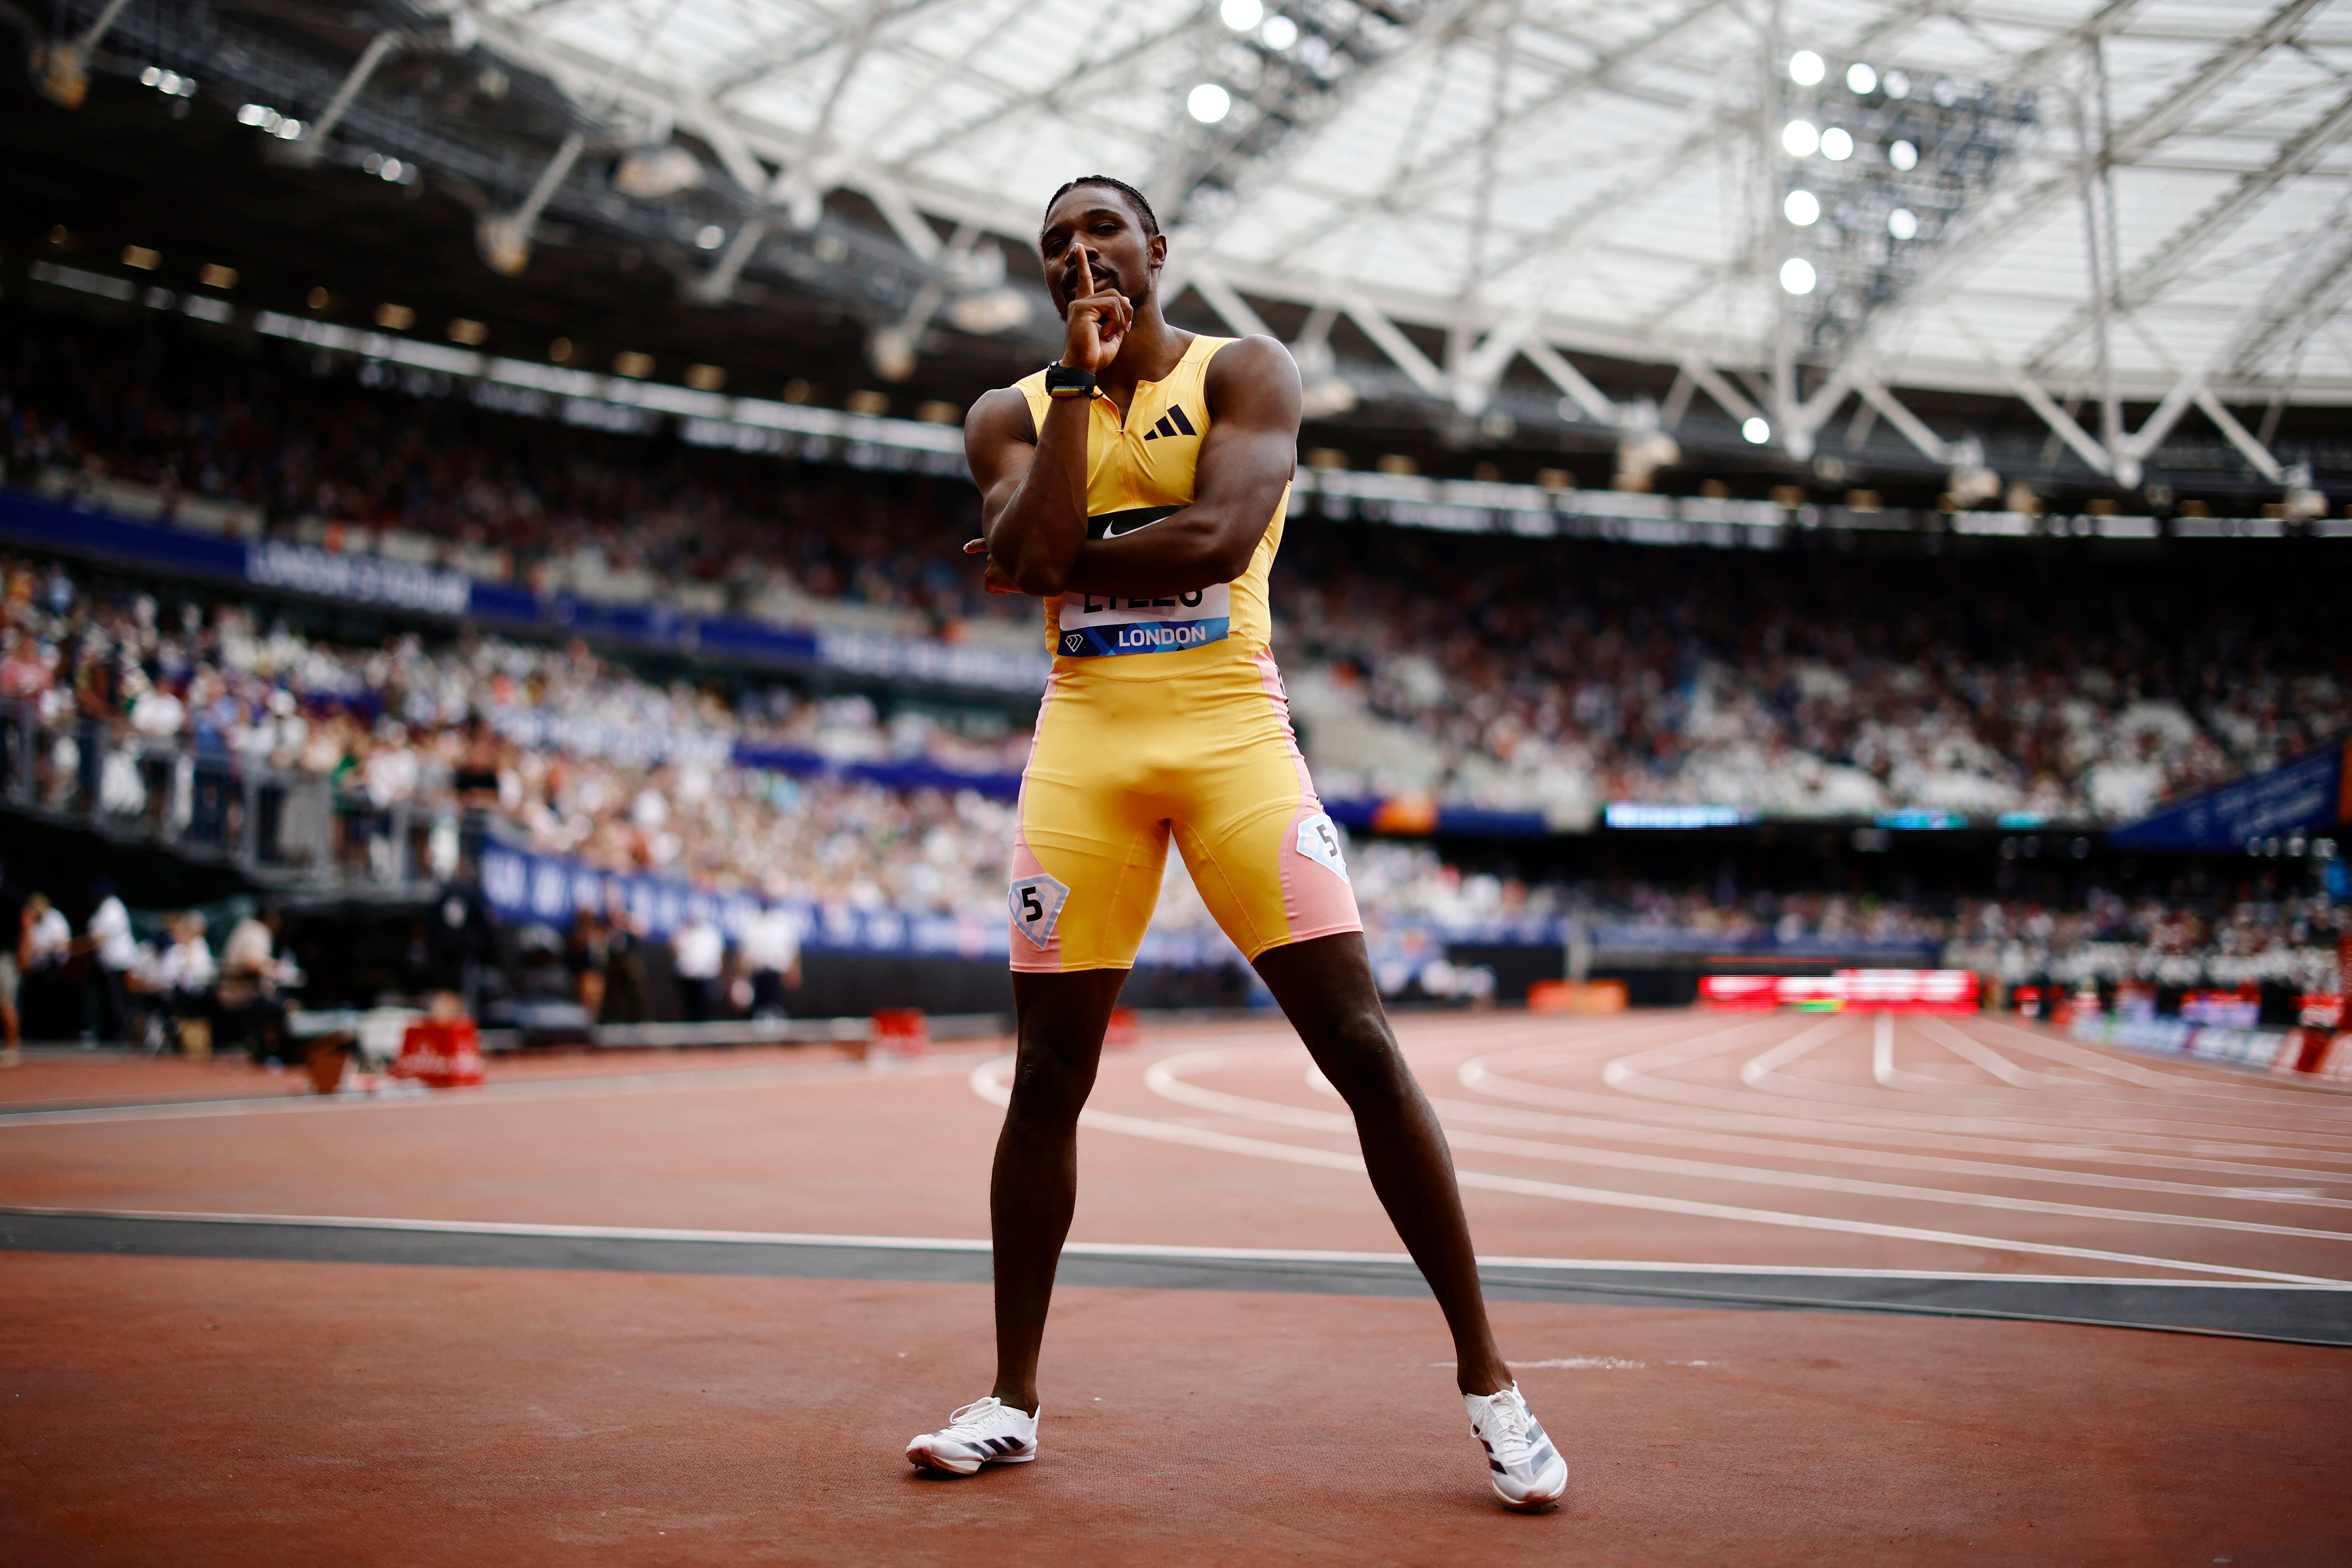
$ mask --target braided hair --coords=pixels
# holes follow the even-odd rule
[[[1156,216],[1148,201],[1139,190],[1124,182],[1108,175],[1093,174],[1071,180],[1059,188],[1049,201],[1046,209],[1048,215],[1063,196],[1074,189],[1085,186],[1099,186],[1112,189],[1118,193],[1141,223],[1147,236],[1158,236],[1160,230]]]

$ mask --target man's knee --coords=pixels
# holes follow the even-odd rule
[[[1331,1020],[1321,1032],[1315,1056],[1326,1077],[1351,1105],[1364,1098],[1389,1099],[1404,1092],[1411,1080],[1383,1013],[1377,1006],[1349,1009]]]
[[[1065,1052],[1024,1042],[1020,1048],[1012,1079],[1009,1114],[1023,1121],[1075,1121],[1090,1089],[1093,1074],[1090,1064],[1084,1064]]]

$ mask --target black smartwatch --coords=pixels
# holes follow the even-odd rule
[[[1047,367],[1045,374],[1045,390],[1051,398],[1091,398],[1096,392],[1097,381],[1093,373],[1066,366],[1057,363]]]

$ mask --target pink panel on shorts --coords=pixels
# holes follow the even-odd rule
[[[1298,849],[1297,836],[1301,825],[1324,813],[1291,725],[1287,695],[1270,650],[1261,648],[1255,656],[1262,684],[1276,712],[1297,778],[1300,803],[1286,825],[1276,851],[1290,942],[1363,930],[1349,881]]]

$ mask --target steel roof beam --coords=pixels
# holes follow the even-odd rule
[[[2267,447],[2231,416],[2210,387],[2199,392],[2196,398],[2197,405],[2258,472],[2272,483],[2284,483],[2284,469]]]
[[[2075,166],[2028,187],[2003,210],[1981,212],[1962,242],[1946,250],[1907,299],[1883,311],[1868,323],[1832,377],[1831,384],[1851,391],[1856,374],[1866,372],[1895,331],[1922,310],[1942,302],[1966,269],[1983,260],[1986,255],[2015,241],[2023,228],[2055,202],[2077,192],[2084,176],[2084,167]],[[2106,140],[2105,163],[2126,163],[2155,146],[2192,112],[2287,38],[2321,0],[2286,0],[2261,26],[2206,60],[2167,98]],[[2061,65],[2064,51],[2081,44],[2080,31],[2033,52],[2009,84],[2027,85]],[[1835,406],[1814,412],[1814,400],[1809,400],[1796,420],[1816,429]],[[2116,0],[2083,31],[2137,4],[2139,0]],[[2013,382],[2021,373],[1995,362],[2003,382]]]
[[[1189,283],[1225,322],[1242,335],[1276,335],[1268,325],[1242,298],[1211,262],[1196,261],[1190,270]]]
[[[1874,379],[1859,379],[1854,389],[1864,402],[1912,443],[1924,456],[1939,464],[1951,464],[1957,455],[1952,445],[1937,436],[1927,425]]]
[[[2352,295],[2352,223],[2341,210],[2331,227],[2340,235],[2332,252],[2324,255],[2305,274],[2310,279],[2277,310],[2265,312],[2242,336],[2231,361],[2233,373],[2250,379],[2257,366],[2284,344],[2300,342],[2319,324],[2328,320]]]
[[[1381,188],[1352,198],[1340,211],[1321,221],[1319,227],[1334,228],[1393,207],[1422,184],[1449,170],[1490,134],[1509,134],[1538,115],[1561,108],[1589,90],[1607,85],[1608,79],[1673,42],[1689,27],[1727,5],[1729,0],[1697,0],[1696,4],[1648,35],[1612,55],[1604,56],[1542,97],[1503,117],[1495,127],[1454,142],[1392,174]]]
[[[1452,386],[1446,374],[1423,353],[1390,318],[1357,292],[1343,289],[1336,294],[1337,301],[1365,333],[1427,396],[1451,400]]]
[[[2156,300],[2204,250],[2225,235],[2281,184],[2307,172],[2328,150],[2352,132],[2352,95],[2347,95],[2328,113],[2289,142],[2266,168],[2242,175],[2235,186],[2190,220],[2120,282],[2116,291],[2116,309],[2135,311]],[[2085,324],[2085,313],[2079,310],[2058,326],[2029,359],[2029,363],[2042,364],[2064,348]]]
[[[1073,67],[1052,83],[1034,91],[1013,95],[995,107],[935,133],[924,142],[896,155],[893,163],[899,168],[938,149],[968,139],[1012,116],[1038,110],[1092,89],[1107,76],[1134,65],[1171,43],[1188,38],[1198,30],[1198,16],[1188,11],[1171,26],[1125,45],[1105,57]]]

